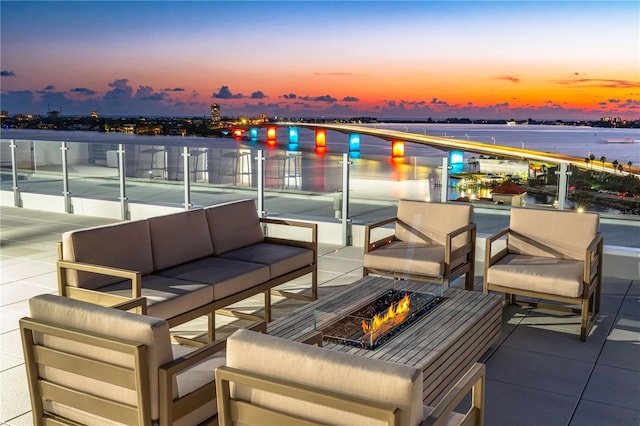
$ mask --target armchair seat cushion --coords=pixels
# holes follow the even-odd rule
[[[492,284],[517,289],[569,297],[581,297],[583,290],[583,280],[584,262],[566,259],[509,254],[487,270],[487,280]]]
[[[312,250],[298,247],[267,243],[258,243],[222,254],[219,257],[232,260],[245,261],[268,265],[269,269],[270,277],[274,278],[303,267],[314,264],[314,254]]]
[[[444,267],[445,251],[444,246],[399,241],[395,241],[387,245],[379,247],[372,251],[365,253],[363,261],[366,268],[376,269],[390,271],[400,271],[411,274],[430,276],[439,276],[444,274]]]
[[[148,315],[160,318],[171,318],[196,307],[205,305],[213,301],[213,290],[211,285],[192,281],[150,274],[142,276],[142,297],[147,298],[147,311]],[[125,297],[131,297],[131,282],[127,280],[101,288],[102,292]]]
[[[269,281],[269,266],[257,263],[227,259],[216,256],[198,260],[172,268],[158,272],[159,275],[181,279],[201,283],[210,284],[213,292],[213,301],[218,300],[240,292],[265,282]]]

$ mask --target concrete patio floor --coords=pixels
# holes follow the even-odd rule
[[[585,343],[578,340],[579,320],[578,316],[539,309],[528,309],[512,306],[504,308],[502,333],[498,342],[484,357],[487,368],[486,401],[486,425],[542,425],[640,425],[640,282],[605,276],[603,283],[602,312],[597,325]],[[18,325],[18,319],[28,314],[28,299],[40,293],[57,293],[57,280],[55,272],[56,246],[62,232],[85,227],[115,222],[109,219],[62,214],[2,206],[0,210],[0,424],[15,425],[31,425],[32,418]],[[362,278],[362,248],[320,244],[319,271],[320,297]],[[273,299],[276,303],[273,312],[275,318],[285,315],[303,302]],[[220,316],[219,326],[221,334],[230,332],[241,323],[234,323]],[[243,302],[240,307],[248,310],[259,308],[262,298]],[[176,332],[198,331],[203,325],[195,321],[180,328]],[[476,271],[476,291],[481,291],[482,271]],[[288,286],[305,286],[307,278],[291,282]]]

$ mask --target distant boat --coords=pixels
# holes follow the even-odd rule
[[[606,143],[640,143],[640,139],[628,138],[603,138],[602,141]]]
[[[509,121],[508,121],[505,123],[509,126],[513,126],[517,124],[515,120],[511,120]]]

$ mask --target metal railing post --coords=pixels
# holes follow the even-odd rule
[[[260,217],[266,217],[266,212],[264,204],[265,187],[265,183],[264,164],[265,158],[262,150],[258,150],[256,159],[257,161],[257,205],[258,213]]]
[[[121,220],[129,220],[130,216],[128,206],[128,199],[126,195],[125,157],[125,153],[126,153],[124,144],[119,144],[117,154],[118,152],[118,162],[119,184],[121,212]]]
[[[568,164],[564,162],[559,164],[560,170],[555,174],[559,175],[558,186],[558,192],[557,196],[558,202],[558,210],[564,210],[565,208],[567,197],[568,180],[568,176],[572,174],[568,170]]]
[[[18,185],[18,176],[16,154],[16,150],[17,146],[14,139],[11,139],[10,144],[11,157],[12,169],[12,188],[14,196],[14,207],[22,207],[22,202],[21,198],[20,189]]]
[[[441,173],[441,202],[445,203],[448,199],[448,177],[449,173],[448,160],[447,156],[442,158]]]
[[[65,211],[67,213],[73,213],[69,188],[68,173],[68,165],[67,152],[68,150],[67,141],[63,141],[61,144],[62,170],[63,178],[63,192]]]
[[[185,210],[188,210],[192,207],[190,191],[190,159],[191,155],[189,151],[189,147],[183,147],[183,154],[182,152],[183,160],[183,167],[184,173],[183,172],[184,189],[184,202]]]
[[[351,163],[348,153],[344,153],[342,163],[343,174],[342,191],[342,212],[341,216],[342,226],[342,242],[343,246],[347,246],[351,245],[351,238],[349,225],[351,221],[349,215],[349,203],[350,181],[350,167]]]

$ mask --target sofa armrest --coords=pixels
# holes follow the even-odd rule
[[[483,424],[484,410],[484,392],[486,369],[484,364],[475,362],[472,366],[444,397],[434,408],[428,417],[424,419],[421,425],[426,426],[434,426],[447,424],[447,418],[461,401],[465,398],[469,391],[472,391],[472,395],[471,406],[465,415],[464,424],[480,425]]]
[[[493,243],[502,237],[508,235],[511,230],[507,227],[490,236],[486,238],[485,247],[485,277],[486,275],[486,271],[488,268],[507,255],[508,252],[506,247],[495,254],[492,253]]]
[[[445,263],[451,265],[454,260],[467,256],[469,254],[475,253],[475,241],[477,225],[475,223],[471,223],[450,232],[446,235],[445,246]],[[465,234],[465,233],[469,233],[470,237],[466,243],[460,247],[454,250],[452,248],[452,242],[455,237]]]
[[[314,249],[312,250],[317,250],[318,232],[317,230],[318,226],[316,223],[311,223],[285,219],[267,218],[260,218],[260,222],[263,224],[269,224],[281,226],[287,226],[301,228],[306,228],[310,230],[310,240],[306,241],[287,238],[283,238],[270,236],[265,236],[265,242],[275,243],[300,247]]]
[[[147,299],[144,297],[139,297],[130,300],[112,305],[111,308],[119,309],[126,311],[135,310],[135,312],[143,315],[147,315]]]
[[[388,224],[396,222],[399,219],[396,217],[391,217],[386,219],[376,222],[370,224],[365,227],[365,252],[369,252],[375,249],[375,248],[389,244],[395,240],[395,236],[391,235],[375,241],[371,242],[371,233],[373,229],[379,228]]]
[[[57,272],[58,276],[59,292],[60,295],[66,296],[69,288],[66,284],[66,270],[73,270],[113,276],[129,280],[131,280],[132,286],[132,298],[136,298],[141,297],[141,273],[138,271],[134,271],[120,268],[70,261],[58,260],[56,264]]]

